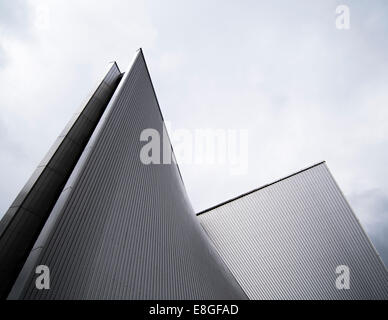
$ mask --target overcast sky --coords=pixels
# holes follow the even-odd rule
[[[0,217],[4,213],[65,125],[103,74],[109,61],[116,60],[122,70],[126,69],[137,48],[143,48],[164,117],[173,129],[246,129],[249,134],[248,172],[233,176],[226,166],[180,165],[185,184],[195,210],[199,211],[326,159],[327,164],[371,239],[388,265],[388,1],[329,1],[273,1],[124,1],[58,0],[52,1],[0,0]],[[336,6],[346,4],[350,10],[350,30],[336,29]]]

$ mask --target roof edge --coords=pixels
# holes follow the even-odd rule
[[[231,202],[260,190],[287,179],[305,171],[309,170],[313,168],[323,164],[327,162],[326,161],[322,161],[318,163],[317,163],[306,168],[300,170],[284,177],[267,184],[263,185],[259,187],[237,196],[218,204],[213,206],[209,208],[196,213],[196,217],[202,214],[217,208]]]

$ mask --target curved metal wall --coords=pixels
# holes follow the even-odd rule
[[[28,255],[48,217],[73,169],[81,155],[89,139],[117,86],[121,76],[120,71],[115,63],[111,63],[106,74],[95,90],[87,100],[86,104],[74,115],[40,164],[19,194],[0,222],[0,298],[5,298],[9,292]]]
[[[141,163],[139,155],[144,142],[140,142],[140,134],[144,129],[153,128],[162,133],[164,124],[141,49],[131,67],[125,74],[54,208],[8,298],[13,299],[245,299],[246,295],[225,266],[200,226],[189,202],[176,164],[154,165],[145,165]],[[50,268],[51,290],[39,290],[35,288],[35,267],[42,264]]]
[[[388,274],[383,264],[330,173],[325,163],[321,163],[298,173],[227,202],[198,215],[201,224],[215,245],[219,253],[250,299],[388,299]],[[344,264],[350,268],[349,278],[350,288],[338,290],[336,286],[336,267]]]

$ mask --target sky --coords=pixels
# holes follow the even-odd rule
[[[164,117],[170,124],[170,130],[183,129],[194,133],[196,129],[245,130],[248,134],[247,171],[234,175],[227,165],[202,165],[179,163],[188,194],[197,212],[324,160],[328,166],[374,245],[388,266],[388,2],[383,0],[364,1],[360,0],[238,1],[152,1],[32,0],[0,0],[0,217],[2,216],[73,114],[80,106],[104,73],[109,62],[116,60],[121,70],[125,70],[139,47],[143,49]],[[336,7],[345,4],[351,13],[349,29],[337,29]]]

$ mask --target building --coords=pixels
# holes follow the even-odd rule
[[[83,108],[75,115],[20,193],[0,223],[0,294],[2,298],[15,299],[244,299],[248,298],[281,299],[291,298],[310,299],[358,298],[362,299],[387,298],[387,273],[382,263],[323,164],[263,189],[258,190],[196,216],[191,206],[176,162],[160,165],[145,165],[138,156],[144,143],[139,140],[142,131],[149,128],[156,129],[167,141],[163,119],[142,51],[139,50],[127,71],[122,74],[115,63],[110,65],[108,71]],[[337,262],[339,266],[347,263],[351,271],[351,287],[347,292],[334,290],[336,275],[332,268]],[[50,269],[50,289],[37,289],[36,284],[36,268],[42,264]],[[302,266],[319,269],[311,271],[307,279],[312,286],[297,283]],[[276,267],[277,275],[283,282],[271,282],[271,274],[265,272]],[[293,228],[282,228],[285,224],[284,217]],[[166,145],[174,155],[169,140]],[[368,284],[364,291],[358,286]],[[265,260],[261,252],[269,253]],[[260,218],[252,219],[260,211]],[[244,223],[244,219],[250,219],[250,224]],[[314,210],[310,219],[308,211]],[[263,211],[267,207],[273,211]],[[259,241],[260,237],[268,241]]]
[[[224,261],[250,299],[386,299],[388,295],[388,274],[383,263],[368,238],[324,162],[252,191],[198,214],[201,224]],[[349,270],[349,289],[338,290],[336,283],[339,274],[335,271],[345,265]]]

